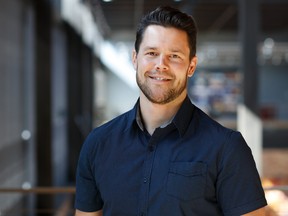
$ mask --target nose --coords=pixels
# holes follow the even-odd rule
[[[168,68],[167,60],[166,60],[165,56],[161,55],[159,55],[159,57],[157,59],[156,66],[155,64],[156,70],[160,71],[167,70]]]

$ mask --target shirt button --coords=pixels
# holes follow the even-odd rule
[[[150,147],[149,145],[149,151],[152,152],[153,152],[155,148],[152,144]]]
[[[145,183],[147,183],[147,178],[144,178],[143,181]]]

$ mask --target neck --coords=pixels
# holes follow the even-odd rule
[[[145,96],[141,94],[140,97],[140,107],[143,123],[146,129],[151,136],[154,133],[155,129],[168,122],[175,116],[186,96],[186,95],[181,96],[175,100],[166,104],[156,104],[149,101]]]

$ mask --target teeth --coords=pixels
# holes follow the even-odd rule
[[[154,78],[159,81],[165,80],[167,79],[156,77],[158,78]]]

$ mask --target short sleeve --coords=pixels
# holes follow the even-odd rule
[[[217,183],[217,197],[220,205],[225,216],[240,215],[250,212],[267,205],[267,204],[261,182],[251,150],[240,133],[232,131],[228,137],[227,140],[219,169],[219,173]]]
[[[91,161],[91,157],[94,142],[93,144],[92,133],[87,138],[82,147],[79,158],[78,163],[76,175],[76,189],[75,208],[81,211],[86,212],[93,212],[102,209],[103,203],[101,196],[97,187],[92,169]]]

